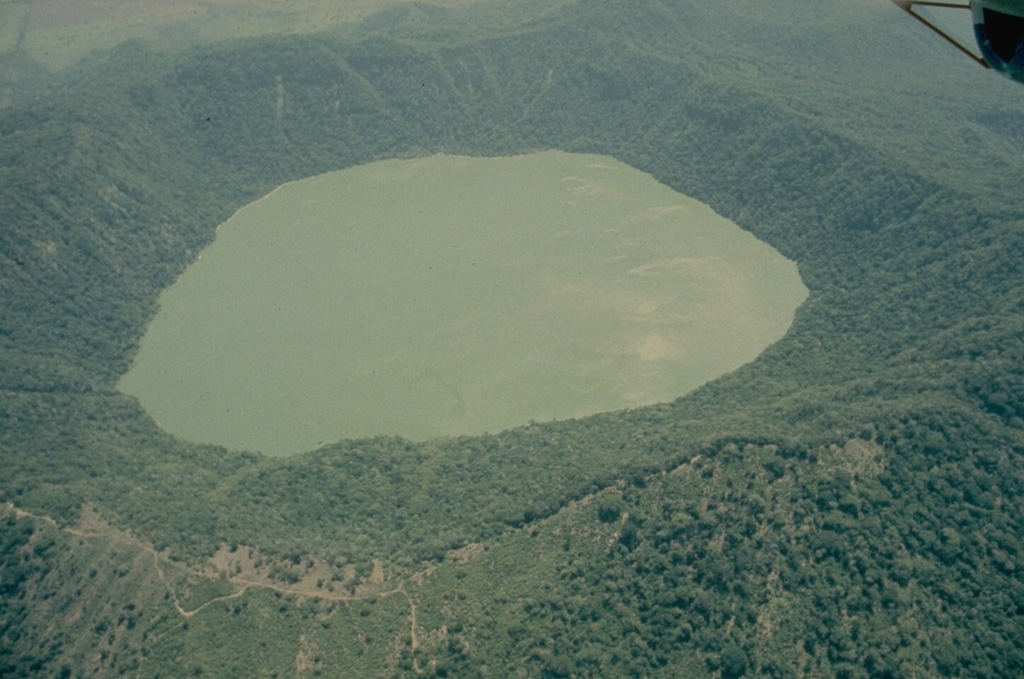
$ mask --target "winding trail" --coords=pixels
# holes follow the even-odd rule
[[[173,584],[167,576],[164,567],[164,562],[172,564],[196,578],[212,580],[218,577],[209,571],[172,560],[161,554],[153,547],[127,532],[110,527],[90,529],[74,528],[60,525],[51,517],[22,510],[9,501],[1,506],[17,518],[24,518],[44,524],[49,527],[81,538],[113,540],[128,544],[151,555],[157,580],[164,586],[170,595],[174,608],[184,620],[190,619],[206,608],[214,604],[242,597],[250,589],[254,588],[274,591],[289,596],[340,602],[361,601],[386,598],[397,595],[404,596],[410,607],[410,628],[409,632],[411,651],[419,649],[417,633],[417,608],[415,600],[405,588],[406,579],[400,580],[398,586],[389,590],[363,594],[337,594],[313,588],[291,587],[274,583],[247,579],[241,576],[230,576],[225,579],[239,588],[233,593],[212,598],[190,610],[184,607]],[[429,569],[421,573],[414,574],[407,579],[416,579],[429,574]],[[414,661],[414,669],[418,674],[422,672]]]

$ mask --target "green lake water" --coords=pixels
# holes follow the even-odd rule
[[[807,293],[792,262],[708,208],[610,157],[549,152],[516,157],[476,158],[440,155],[421,159],[385,161],[289,183],[243,209],[220,227],[216,240],[160,299],[160,311],[146,332],[135,364],[118,386],[137,397],[164,429],[185,439],[274,454],[293,454],[344,438],[394,434],[418,440],[443,435],[494,432],[534,420],[561,419],[673,399],[749,361],[785,333]]]

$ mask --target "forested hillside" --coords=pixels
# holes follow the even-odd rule
[[[590,0],[564,4],[502,0],[457,10],[405,5],[326,34],[230,41],[175,54],[130,42],[30,85],[39,75],[17,50],[0,59],[0,502],[0,676],[168,676],[917,677],[1020,677],[1024,669],[1024,352],[1024,217],[1017,180],[1024,169],[1024,89],[975,73],[881,9],[780,1],[771,11],[736,2]],[[115,391],[164,290],[214,237],[217,224],[280,183],[381,158],[447,153],[502,155],[550,148],[611,155],[710,205],[797,262],[810,293],[788,334],[754,362],[671,403],[568,421],[531,423],[493,435],[414,442],[391,438],[343,441],[286,460],[182,442],[161,431],[134,399]]]

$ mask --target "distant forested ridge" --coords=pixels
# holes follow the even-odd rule
[[[49,77],[44,89],[23,83],[31,68],[18,53],[2,56],[0,126],[0,466],[0,676],[375,676],[1018,677],[1024,673],[1024,418],[1024,213],[1015,181],[1024,169],[1019,93],[952,87],[927,68],[887,66],[900,29],[861,14],[781,3],[792,21],[689,2],[597,0],[561,5],[505,0],[455,11],[410,4],[322,35],[239,40],[173,54],[130,42]],[[789,333],[754,362],[674,402],[569,421],[534,423],[492,435],[413,442],[387,437],[341,442],[286,460],[182,442],[161,431],[134,400],[113,388],[133,358],[158,296],[214,237],[217,224],[282,182],[383,158],[445,153],[503,155],[550,148],[610,155],[715,208],[795,261],[810,292]],[[804,38],[829,39],[835,59],[808,65]],[[852,29],[864,29],[864,53],[846,54]],[[900,116],[921,109],[917,130]]]

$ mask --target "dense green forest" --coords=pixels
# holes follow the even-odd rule
[[[456,10],[404,5],[318,35],[238,40],[174,53],[131,42],[47,75],[16,50],[0,57],[0,574],[0,677],[358,676],[699,677],[1018,677],[1024,674],[1024,285],[1024,216],[1018,184],[1024,165],[1024,89],[976,74],[882,10],[786,1],[755,10],[740,2],[582,0],[576,3],[501,0]],[[611,155],[706,203],[796,261],[810,293],[788,334],[754,362],[671,403],[565,421],[532,423],[491,435],[412,442],[394,438],[343,441],[286,460],[182,442],[161,431],[134,400],[114,387],[131,362],[159,295],[214,237],[217,224],[279,183],[382,158],[448,153],[500,155],[550,148]]]

